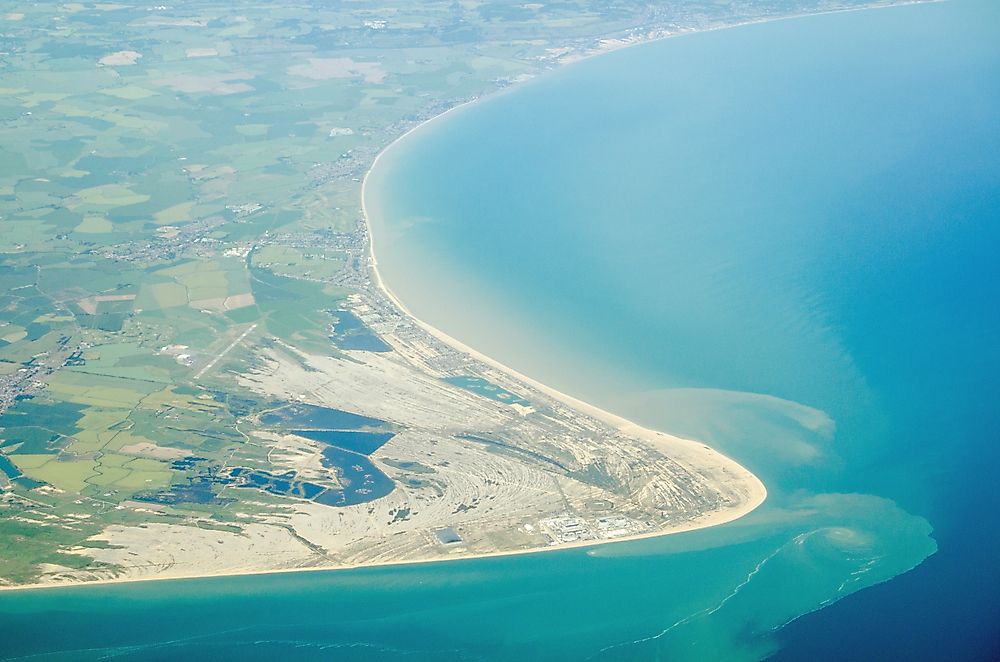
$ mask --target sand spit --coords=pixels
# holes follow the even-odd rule
[[[371,459],[394,478],[400,477],[390,462],[426,458],[428,440],[439,443],[438,458],[458,459],[459,468],[480,467],[479,475],[434,467],[441,481],[461,487],[435,510],[425,492],[401,490],[352,511],[297,503],[272,520],[247,523],[240,534],[155,524],[136,527],[113,527],[97,538],[111,542],[106,560],[123,568],[117,577],[53,566],[43,583],[30,586],[3,586],[0,591],[84,584],[95,585],[132,581],[318,571],[434,562],[563,550],[659,536],[724,524],[744,516],[766,500],[766,489],[759,479],[735,461],[701,443],[648,429],[540,383],[482,354],[412,315],[381,278],[365,200],[368,174],[362,184],[362,204],[368,235],[368,267],[374,286],[353,303],[370,311],[386,302],[398,313],[359,314],[365,319],[394,320],[384,328],[373,326],[393,347],[392,357],[347,352],[347,360],[308,356],[289,346],[264,357],[269,369],[245,377],[245,383],[258,391],[399,420],[407,429]],[[551,449],[571,467],[592,465],[601,441],[613,440],[630,451],[642,444],[663,458],[664,464],[642,475],[625,477],[638,487],[626,516],[640,523],[642,509],[663,511],[664,498],[681,498],[669,483],[678,474],[697,483],[704,494],[725,495],[712,505],[658,521],[647,519],[648,529],[605,538],[545,543],[525,528],[525,523],[562,515],[567,501],[571,507],[609,496],[601,487],[583,483],[570,475],[556,476],[521,460],[480,450],[473,444],[455,441],[456,432],[472,430],[501,431],[521,420],[524,440],[534,425],[552,425]],[[441,353],[425,336],[466,358],[461,369],[485,375],[536,404],[538,411],[524,412],[507,405],[483,403],[460,389],[442,386],[439,377],[452,373],[440,363]],[[449,526],[442,516],[446,509],[497,489],[504,490],[506,503],[489,515],[464,513],[458,519],[466,534],[461,545],[445,546],[429,536],[437,526]],[[305,466],[316,450],[301,439],[275,439],[275,455],[288,466]],[[379,405],[352,386],[385,384],[407,404],[402,411],[364,410]],[[421,505],[422,516],[382,525],[376,521],[415,504]],[[456,107],[411,129],[383,150],[372,164],[369,174],[398,142],[428,123],[443,118]],[[473,412],[468,419],[442,417],[447,413]],[[517,530],[518,537],[497,537],[501,530]],[[497,475],[514,476],[507,484],[497,484]],[[568,500],[556,502],[554,495],[568,490]],[[126,554],[142,563],[121,563]],[[604,50],[630,44],[604,44]],[[361,551],[376,541],[374,552]]]

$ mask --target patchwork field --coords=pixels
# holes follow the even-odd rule
[[[384,447],[367,454],[323,442],[332,437],[347,445],[341,429],[316,428],[305,437],[261,417],[294,401],[324,399],[355,413],[394,392],[391,382],[415,384],[413,393],[434,393],[490,422],[497,413],[529,415],[534,399],[515,384],[500,385],[479,366],[447,354],[455,370],[426,362],[441,349],[399,333],[400,321],[376,314],[360,205],[360,180],[380,149],[407,129],[457,103],[492,92],[586,54],[680,30],[831,6],[816,0],[689,3],[682,9],[629,2],[612,5],[575,0],[565,3],[510,6],[479,2],[300,3],[182,2],[166,6],[79,3],[26,5],[0,19],[0,469],[0,584],[67,581],[145,574],[109,550],[109,531],[136,542],[136,529],[164,532],[162,541],[183,541],[195,530],[256,539],[246,550],[294,550],[286,563],[329,564],[341,534],[315,531],[312,543],[296,530],[308,528],[302,513],[351,503],[358,517],[346,537],[361,535],[368,495],[396,494],[376,509],[397,523],[409,519],[402,494],[443,495],[449,487],[435,472],[475,493],[491,480],[420,464],[420,443],[437,444],[436,433],[451,435],[450,458],[489,458],[489,466],[518,466],[529,491],[547,476],[530,454],[453,435],[482,432],[478,427],[405,433],[401,416],[386,416],[360,433],[392,436]],[[318,367],[358,376],[335,394],[245,376],[266,375],[278,364],[315,378]],[[416,555],[439,522],[426,514],[407,526]],[[495,547],[543,543],[520,532]],[[610,488],[582,482],[579,493]],[[370,372],[349,372],[361,364],[375,366]],[[180,554],[164,542],[166,558]],[[559,509],[558,500],[536,502]]]

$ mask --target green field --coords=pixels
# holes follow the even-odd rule
[[[179,493],[225,464],[268,469],[268,448],[252,440],[251,415],[269,405],[237,384],[230,371],[252,367],[263,344],[277,339],[313,354],[334,354],[331,312],[352,292],[339,284],[351,260],[346,248],[358,238],[361,178],[379,149],[421,119],[549,68],[566,49],[596,45],[601,36],[618,36],[649,15],[646,3],[591,3],[584,0],[514,7],[475,1],[414,3],[391,0],[386,4],[181,2],[166,8],[125,4],[23,4],[3,17],[0,123],[0,376],[12,382],[0,416],[0,451],[29,481],[0,480],[0,580],[31,581],[45,564],[87,567],[86,554],[66,554],[108,525],[148,521],[190,521],[267,513],[285,497],[233,490],[229,502],[175,501],[151,514],[126,505],[138,499]],[[515,395],[473,383],[460,385],[497,401],[519,401]],[[723,3],[706,3],[705,17],[717,16]],[[685,18],[663,9],[662,26]],[[210,362],[245,333],[221,362]]]

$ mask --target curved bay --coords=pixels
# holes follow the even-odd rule
[[[730,525],[657,539],[518,557],[361,570],[166,582],[34,592],[3,598],[1,630],[15,653],[45,652],[43,632],[59,628],[62,651],[78,658],[224,653],[261,660],[293,643],[304,660],[346,651],[358,659],[430,658],[485,659],[756,659],[778,651],[785,632],[816,632],[802,616],[919,566],[941,543],[940,562],[909,594],[870,591],[882,609],[906,610],[908,601],[967,585],[964,553],[997,538],[990,530],[974,541],[963,518],[990,513],[996,502],[977,482],[998,457],[991,445],[996,415],[973,406],[996,395],[998,319],[988,311],[998,270],[987,246],[995,239],[1000,143],[997,88],[982,85],[999,71],[995,9],[982,2],[954,2],[780,22],[663,41],[588,60],[431,123],[392,148],[370,181],[379,262],[388,283],[420,317],[523,372],[641,423],[703,440],[738,459],[766,481],[770,497],[764,507]],[[848,599],[840,636],[876,612],[851,612]],[[976,577],[987,599],[998,579],[988,568]],[[937,617],[951,624],[959,612],[940,611]],[[904,627],[926,627],[916,614]],[[113,634],[93,625],[114,622]]]

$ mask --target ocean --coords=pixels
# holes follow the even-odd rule
[[[769,500],[749,516],[721,527],[655,539],[543,554],[396,567],[45,590],[0,596],[0,652],[37,659],[273,658],[290,652],[300,659],[730,659],[996,659],[1000,648],[1000,523],[995,485],[1000,435],[1000,5],[984,0],[956,1],[809,17],[681,36],[590,58],[459,109],[423,126],[389,149],[369,178],[367,198],[380,270],[390,288],[421,318],[524,374],[648,426],[705,441],[752,469],[768,485]]]

